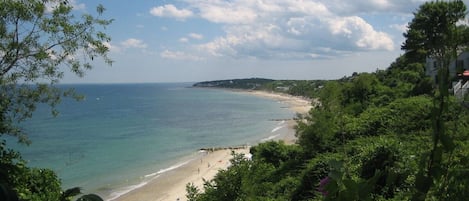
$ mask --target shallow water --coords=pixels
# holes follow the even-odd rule
[[[110,85],[67,85],[63,87],[73,87],[80,93],[86,95],[86,100],[79,102],[65,99],[59,107],[60,115],[56,118],[52,118],[47,107],[40,107],[32,119],[23,124],[34,144],[28,147],[13,145],[21,150],[23,156],[32,166],[50,168],[56,171],[64,184],[64,188],[79,186],[86,192],[108,192],[110,197],[143,184],[149,180],[196,157],[199,148],[244,145],[248,145],[271,139],[286,131],[286,123],[270,120],[292,118],[294,113],[285,108],[284,104],[269,99],[221,90],[194,88],[188,88],[189,84],[114,84]]]

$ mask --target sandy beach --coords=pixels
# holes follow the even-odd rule
[[[276,100],[285,104],[287,108],[297,113],[301,114],[305,114],[309,112],[312,107],[311,100],[306,99],[306,98],[289,95],[288,94],[278,93],[263,91],[240,91],[240,93],[244,93],[253,95],[257,96],[271,99]]]
[[[313,107],[311,103],[316,101],[315,100],[311,100],[301,97],[293,96],[288,94],[263,91],[240,91],[240,93],[244,93],[261,97],[272,99],[280,102],[284,104],[286,108],[298,114],[307,114]],[[293,119],[288,119],[287,122],[288,128],[291,130],[285,135],[274,139],[277,140],[281,140],[288,144],[294,144],[296,141],[295,131],[294,129],[296,125],[296,121]]]
[[[186,186],[188,183],[192,183],[200,189],[202,189],[204,179],[207,180],[214,178],[218,171],[222,169],[227,169],[230,164],[231,155],[232,151],[245,154],[249,153],[249,147],[244,147],[246,148],[231,150],[229,149],[213,151],[213,152],[208,151],[203,153],[201,157],[193,160],[181,167],[168,172],[154,179],[147,184],[124,195],[114,200],[117,201],[174,201],[179,200],[181,201],[186,200]]]
[[[249,153],[249,146],[236,149],[225,149],[213,151],[206,151],[197,158],[180,167],[164,173],[156,177],[141,187],[133,190],[113,200],[118,201],[186,201],[186,185],[191,182],[200,189],[203,189],[203,181],[213,179],[219,170],[226,169],[230,166],[229,160],[232,158],[231,154],[233,152],[247,154]],[[261,91],[236,91],[239,92],[276,100],[285,104],[285,107],[297,113],[306,114],[311,108],[311,101],[298,97],[292,96],[285,94],[273,93]],[[294,143],[296,139],[294,135],[295,133],[293,129],[296,123],[293,119],[287,121],[290,131],[284,136],[274,139],[275,140],[282,140],[288,143]]]

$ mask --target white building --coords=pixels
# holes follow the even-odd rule
[[[456,77],[458,73],[461,73],[466,70],[469,70],[469,52],[463,52],[458,56],[456,61],[452,61],[450,64],[449,70],[450,80]],[[435,59],[427,58],[426,61],[426,75],[430,76],[431,77],[435,80],[437,80],[438,71],[438,67],[437,62]]]
[[[469,91],[469,76],[467,76],[467,72],[469,72],[469,52],[463,52],[458,56],[456,60],[451,62],[449,68],[449,72],[450,80],[457,80],[452,84],[454,95],[459,98],[463,98]],[[437,61],[433,59],[427,58],[425,68],[426,75],[431,77],[436,83],[438,80],[438,65]]]

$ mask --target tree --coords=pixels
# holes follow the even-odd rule
[[[352,105],[351,110],[356,114],[360,113],[370,104],[370,100],[376,95],[377,89],[381,84],[377,78],[375,74],[363,73],[353,77],[351,82],[347,84],[343,91],[346,102],[343,104],[347,104]]]
[[[101,18],[105,9],[100,4],[96,9],[96,16],[89,14],[83,14],[80,19],[74,15],[73,6],[66,0],[2,0],[0,4],[0,141],[1,147],[0,162],[0,197],[9,200],[15,200],[19,198],[12,191],[17,192],[21,200],[39,200],[43,198],[49,200],[61,199],[67,200],[78,191],[68,191],[61,193],[60,182],[57,177],[52,171],[27,168],[25,163],[17,152],[7,149],[3,138],[7,135],[14,136],[22,143],[29,143],[26,133],[18,126],[19,123],[31,117],[38,103],[50,104],[53,115],[58,114],[54,108],[64,96],[80,97],[71,90],[61,90],[56,86],[62,78],[67,69],[78,76],[84,76],[85,71],[92,68],[91,62],[96,58],[101,57],[107,65],[112,63],[107,54],[109,50],[108,43],[111,38],[102,31],[113,21]],[[96,199],[95,195],[87,195],[79,199],[85,200]],[[35,190],[31,190],[31,185],[35,186]]]
[[[90,62],[98,57],[102,57],[107,64],[113,63],[107,56],[109,49],[107,45],[111,38],[101,31],[113,21],[96,18],[89,14],[85,14],[78,20],[72,13],[73,7],[65,0],[26,0],[20,1],[12,0],[0,1],[0,114],[0,134],[16,136],[22,142],[28,142],[25,134],[17,127],[17,123],[31,117],[37,103],[47,103],[53,107],[60,102],[60,97],[70,95],[70,91],[61,91],[55,86],[64,75],[64,68],[68,68],[72,72],[79,76],[84,76],[84,72],[92,67]],[[96,13],[100,16],[105,11],[104,7],[98,5]]]
[[[401,48],[406,51],[406,54],[415,53],[416,57],[409,57],[412,58],[421,58],[429,57],[434,58],[440,61],[449,55],[460,49],[458,47],[466,43],[462,42],[465,38],[463,32],[467,31],[467,27],[464,25],[457,25],[459,21],[463,20],[466,14],[466,5],[460,0],[446,2],[444,1],[437,1],[427,2],[420,6],[413,19],[408,26],[408,31],[403,35],[406,39]]]
[[[465,34],[469,28],[465,25],[457,23],[465,19],[466,13],[466,5],[460,0],[445,2],[446,1],[427,2],[420,6],[413,19],[408,26],[408,31],[403,35],[406,39],[401,48],[408,54],[419,52],[420,57],[432,58],[436,60],[439,71],[439,79],[441,82],[448,81],[448,71],[447,69],[451,61],[456,58],[457,54],[464,50],[467,45],[467,37]]]
[[[443,165],[441,160],[444,152],[452,153],[455,147],[453,142],[446,131],[444,115],[446,115],[448,110],[449,94],[448,90],[450,82],[449,68],[450,62],[455,59],[460,52],[467,47],[467,36],[464,36],[468,29],[467,25],[459,25],[458,22],[464,19],[466,15],[466,5],[460,0],[446,2],[442,1],[430,2],[424,3],[414,15],[414,19],[409,24],[409,30],[403,35],[407,38],[401,49],[408,52],[419,52],[427,57],[435,59],[437,64],[438,76],[438,87],[434,98],[433,115],[433,124],[432,147],[429,157],[423,156],[422,160],[427,162],[423,163],[416,178],[416,186],[417,190],[412,200],[425,200],[432,185],[436,180],[446,174],[447,169]]]
[[[244,197],[246,196],[242,188],[243,176],[249,171],[249,167],[251,162],[246,159],[243,154],[237,154],[232,152],[233,159],[230,159],[231,167],[226,170],[220,170],[212,181],[205,181],[204,186],[203,194],[197,194],[197,190],[195,190],[191,187],[188,188],[196,192],[188,193],[190,199],[193,200],[207,201],[212,200],[224,200],[228,201],[245,200]]]

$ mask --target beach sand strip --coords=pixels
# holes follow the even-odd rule
[[[143,186],[134,190],[115,199],[115,201],[183,201],[187,200],[186,195],[186,184],[191,183],[202,191],[203,187],[203,181],[213,179],[219,170],[226,170],[230,165],[229,161],[232,157],[231,152],[235,151],[236,153],[249,154],[249,147],[230,150],[231,149],[221,149],[214,151],[206,151],[205,154],[198,159],[192,161],[185,165],[160,175]],[[285,94],[265,92],[265,91],[241,91],[236,92],[249,94],[279,101],[285,104],[287,108],[297,113],[303,114],[307,114],[312,107],[310,100]],[[290,131],[287,135],[275,140],[282,140],[289,144],[293,144],[296,140],[294,128],[296,124],[295,120],[286,120]]]
[[[159,177],[151,181],[147,184],[126,194],[114,200],[119,201],[174,201],[178,200],[182,201],[186,200],[186,184],[191,183],[199,189],[203,189],[203,181],[213,179],[219,170],[225,169],[229,168],[232,151],[237,153],[248,154],[249,152],[249,147],[239,148],[231,150],[229,149],[220,149],[212,152],[206,151],[200,159],[194,160],[185,165],[160,175]]]

